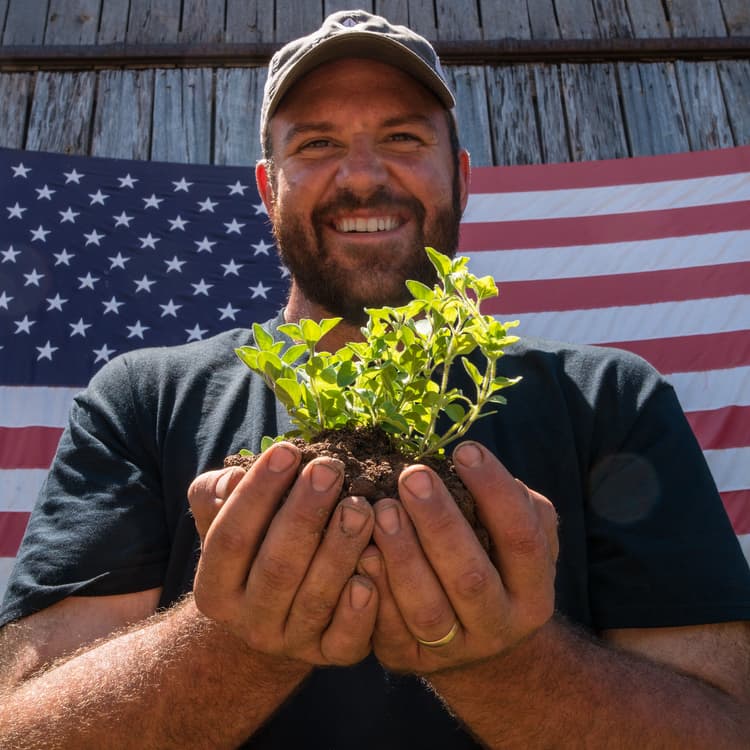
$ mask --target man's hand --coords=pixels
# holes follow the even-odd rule
[[[487,450],[473,442],[460,445],[454,455],[457,472],[476,500],[479,515],[491,538],[494,552],[490,561],[444,485],[433,471],[423,466],[411,466],[401,474],[399,490],[401,501],[387,498],[376,503],[375,545],[364,551],[359,568],[376,582],[381,600],[373,643],[378,660],[390,669],[424,674],[485,659],[511,648],[546,623],[553,614],[555,567],[558,551],[557,516],[551,502],[513,478]]]
[[[371,537],[374,522],[372,507],[362,498],[348,498],[336,504],[343,480],[342,464],[334,459],[318,458],[305,467],[295,481],[300,458],[298,449],[288,443],[279,443],[266,450],[247,473],[238,468],[205,473],[192,482],[188,497],[203,547],[194,585],[195,602],[204,615],[223,624],[256,651],[319,665],[327,664],[344,665],[356,663],[369,654],[379,597],[370,579],[355,572],[361,554]]]

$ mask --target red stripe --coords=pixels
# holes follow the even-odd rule
[[[631,184],[706,177],[750,171],[750,145],[734,148],[665,155],[571,163],[500,167],[479,167],[472,169],[470,189],[472,193],[490,193],[541,190],[551,190]]]
[[[691,412],[685,414],[703,450],[727,449],[750,446],[750,406],[741,406],[733,405],[717,409]]]
[[[750,489],[720,493],[726,510],[736,534],[750,534]]]
[[[29,519],[30,513],[26,512],[0,512],[0,557],[15,557],[19,547]]]
[[[730,332],[703,334],[681,337],[644,340],[611,342],[607,345],[631,351],[652,363],[660,372],[667,374],[678,372],[692,372],[750,366],[750,329]]]
[[[558,247],[652,240],[750,229],[750,201],[737,201],[727,203],[693,207],[589,216],[531,220],[462,223],[460,229],[460,252]]]
[[[497,315],[614,307],[729,296],[750,293],[750,262],[646,272],[532,281],[501,282],[498,297],[487,300],[485,313]]]
[[[49,468],[63,430],[59,427],[34,427],[10,428],[0,428],[0,469],[45,469]]]

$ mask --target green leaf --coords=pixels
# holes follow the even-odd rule
[[[421,282],[413,280],[406,280],[406,286],[414,298],[420,300],[429,301],[435,297],[433,290]]]
[[[440,253],[432,247],[425,247],[425,250],[430,260],[438,273],[439,277],[443,280],[450,273],[451,267],[451,261],[448,256]]]
[[[484,379],[478,368],[466,357],[461,357],[461,362],[463,365],[465,370],[475,385],[480,386]]]
[[[458,404],[452,403],[445,406],[443,410],[449,418],[455,423],[461,422],[466,415],[466,411]]]

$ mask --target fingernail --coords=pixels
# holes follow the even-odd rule
[[[341,512],[341,521],[340,526],[342,531],[347,535],[354,536],[360,533],[366,525],[369,515],[364,507],[360,507],[357,505],[343,505]],[[363,504],[368,501],[362,500]]]
[[[332,465],[327,463],[316,463],[312,465],[311,474],[311,481],[313,489],[318,492],[323,492],[330,489],[339,478],[341,473]]]
[[[288,448],[282,445],[272,447],[268,463],[269,469],[275,473],[280,473],[285,471],[291,467],[296,460],[296,456],[294,452]]]
[[[387,505],[376,508],[376,521],[381,530],[390,535],[398,532],[400,528],[400,520],[398,510],[395,505]]]
[[[245,471],[237,467],[233,467],[228,470],[218,479],[215,490],[216,498],[222,500],[226,499],[229,493],[229,488],[239,470],[243,475]]]
[[[373,590],[372,585],[367,579],[354,577],[350,589],[350,602],[353,609],[362,609],[367,606],[371,598]]]
[[[483,455],[481,450],[473,443],[464,443],[457,448],[454,456],[455,460],[467,467],[473,468],[479,466],[483,460]]]
[[[379,576],[381,572],[381,560],[379,554],[371,554],[364,557],[360,558],[359,566],[363,572],[369,576],[374,578]]]
[[[404,484],[415,496],[421,499],[427,499],[432,495],[433,487],[432,478],[428,472],[419,470],[409,474],[404,479]]]

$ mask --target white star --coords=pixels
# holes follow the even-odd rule
[[[259,243],[255,244],[251,244],[254,249],[254,256],[257,256],[261,254],[268,256],[269,254],[269,250],[275,246],[272,244],[267,244],[262,238]]]
[[[4,290],[0,296],[0,307],[4,308],[4,309],[8,310],[8,303],[15,298],[8,296]]]
[[[260,204],[253,204],[255,211],[255,215],[268,215],[268,213],[265,205],[262,201]]]
[[[194,288],[193,296],[201,294],[208,296],[208,289],[212,288],[213,284],[207,284],[202,277],[199,283],[195,284],[191,283]]]
[[[235,314],[241,310],[238,308],[233,308],[231,304],[228,302],[225,308],[217,308],[221,315],[220,321],[226,318],[230,318],[235,321]]]
[[[60,223],[67,223],[65,222],[75,223],[75,217],[81,214],[78,212],[74,212],[70,206],[66,211],[57,211],[62,216]]]
[[[11,166],[14,172],[13,177],[17,177],[22,176],[20,177],[26,178],[28,173],[33,170],[24,166],[21,161],[17,166]]]
[[[39,287],[39,281],[44,278],[44,274],[39,274],[35,267],[30,274],[23,274],[26,279],[26,283],[23,285],[26,286],[33,285]]]
[[[31,320],[30,321],[27,314],[21,321],[13,321],[17,327],[15,334],[23,332],[29,334],[30,334],[30,327],[37,321]]]
[[[104,313],[105,314],[112,312],[119,315],[119,307],[125,303],[117,301],[113,295],[110,300],[102,302],[105,308]]]
[[[41,224],[36,230],[31,230],[32,240],[33,241],[39,240],[46,243],[46,235],[50,233],[50,230],[45,230]]]
[[[50,345],[52,344],[48,339],[44,347],[35,347],[39,353],[39,356],[37,357],[37,361],[44,359],[52,360],[52,354],[59,349]]]
[[[54,298],[47,298],[48,306],[47,311],[57,310],[62,312],[62,305],[68,302],[67,298],[63,300],[58,292]]]
[[[239,270],[244,264],[236,264],[235,260],[232,258],[228,264],[221,264],[224,269],[224,276],[232,274],[239,277]]]
[[[139,319],[133,326],[126,326],[130,332],[127,337],[128,338],[137,337],[143,340],[143,333],[148,330],[150,327],[142,325]]]
[[[119,216],[112,216],[115,220],[115,227],[122,226],[129,227],[130,222],[133,220],[133,217],[127,215],[124,210]]]
[[[78,277],[80,284],[79,289],[89,288],[93,290],[95,285],[100,279],[97,277],[93,277],[89,271],[85,277]]]
[[[111,355],[115,353],[114,349],[110,350],[105,343],[99,350],[95,349],[91,351],[96,355],[95,364],[101,360],[108,362]]]
[[[128,173],[125,177],[117,178],[120,183],[120,188],[128,187],[129,188],[133,188],[135,183],[139,180],[133,177]]]
[[[237,194],[244,195],[244,190],[248,188],[248,185],[242,185],[239,180],[233,185],[226,185],[230,190],[230,195]]]
[[[3,263],[7,262],[11,262],[15,263],[16,256],[20,255],[22,251],[16,251],[11,244],[6,251],[0,251],[3,256]]]
[[[183,306],[181,305],[176,305],[171,298],[166,305],[159,305],[163,311],[161,317],[164,317],[168,315],[172,316],[176,318],[177,316],[177,310]]]
[[[199,252],[206,251],[212,254],[212,246],[218,243],[209,241],[205,235],[204,238],[199,242],[194,240],[194,244],[198,245],[197,251]]]
[[[201,212],[208,211],[214,213],[214,208],[219,202],[214,202],[208,197],[202,202],[198,202]]]
[[[233,218],[231,223],[224,223],[224,226],[227,227],[227,234],[234,233],[241,234],[241,228],[245,226],[245,224],[239,224],[235,218]]]
[[[63,249],[61,253],[52,253],[56,259],[55,266],[62,264],[68,266],[70,265],[69,261],[76,255],[68,253],[67,249]]]
[[[159,209],[159,203],[163,202],[164,199],[156,197],[154,193],[148,198],[144,198],[145,205],[144,208],[154,208]]]
[[[22,219],[22,213],[28,209],[25,207],[21,207],[17,201],[14,206],[11,207],[9,206],[5,208],[9,211],[9,219],[13,218],[17,218]]]
[[[201,329],[197,323],[193,329],[184,329],[188,335],[188,342],[195,340],[202,340],[204,334],[208,332],[208,329]]]
[[[175,219],[167,219],[171,226],[170,231],[177,229],[184,231],[184,228],[187,223],[191,223],[189,221],[182,219],[179,214]]]
[[[125,270],[125,263],[131,258],[122,256],[121,252],[118,252],[117,256],[107,258],[111,261],[110,271],[117,267]]]
[[[147,236],[138,238],[141,243],[141,249],[149,247],[156,250],[156,242],[160,241],[160,238],[156,238],[149,232]]]
[[[136,293],[142,291],[151,292],[150,287],[156,283],[156,281],[149,280],[145,273],[142,279],[134,281],[136,285]]]
[[[83,235],[87,240],[85,244],[87,246],[90,244],[94,244],[100,247],[100,239],[104,238],[106,234],[99,234],[94,228],[89,234],[84,233]]]
[[[261,280],[255,287],[251,286],[249,288],[253,293],[251,299],[258,297],[267,298],[266,292],[272,288],[263,285]]]
[[[51,197],[56,191],[49,188],[46,183],[41,189],[34,189],[38,194],[37,200],[45,199],[47,200],[51,200]]]
[[[189,192],[189,187],[194,183],[190,182],[187,182],[184,177],[178,182],[172,181],[172,183],[175,187],[174,188],[174,192],[180,191]]]
[[[86,175],[78,173],[74,168],[71,172],[67,173],[63,173],[66,178],[66,184],[71,182],[75,182],[76,184],[80,184],[80,179]]]
[[[181,274],[182,270],[182,266],[187,262],[178,259],[176,255],[171,260],[167,260],[163,261],[167,264],[167,274],[171,271],[176,271]]]
[[[289,269],[284,265],[282,264],[278,266],[278,268],[282,279],[288,278],[290,276],[290,272]]]
[[[81,317],[77,323],[69,323],[68,325],[71,327],[72,331],[70,335],[72,337],[76,335],[82,335],[85,339],[86,333],[86,329],[93,324],[85,324]]]
[[[90,205],[98,204],[104,206],[105,204],[105,200],[111,197],[105,193],[104,195],[100,189],[94,194],[88,194],[91,199]]]

